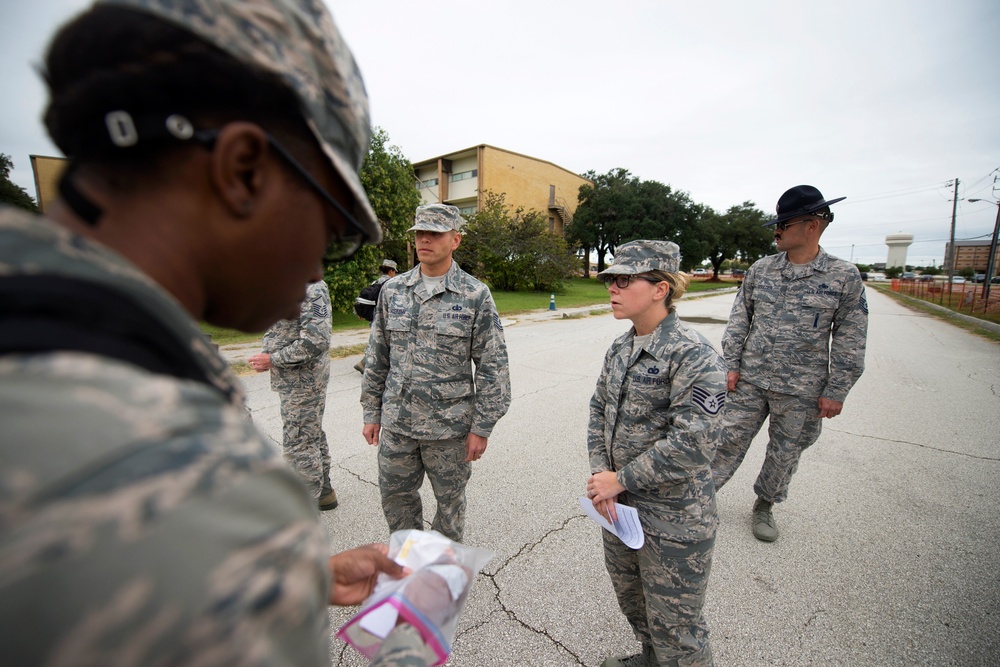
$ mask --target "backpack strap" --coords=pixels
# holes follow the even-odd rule
[[[54,275],[16,275],[0,277],[0,355],[17,353],[30,354],[57,351],[73,351],[90,353],[133,364],[154,373],[201,382],[218,390],[198,363],[189,347],[175,337],[142,305],[126,294],[94,282]]]

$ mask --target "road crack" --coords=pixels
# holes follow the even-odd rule
[[[505,614],[507,618],[529,631],[545,639],[561,651],[567,654],[580,665],[586,664],[576,653],[544,629],[535,627],[518,617],[516,611],[508,607],[502,599],[502,588],[497,578],[510,563],[523,556],[530,553],[553,535],[567,528],[571,522],[585,519],[585,516],[574,516],[563,521],[561,525],[548,531],[534,542],[525,544],[516,553],[509,557],[491,574],[483,572],[479,576],[490,581],[494,590],[494,598],[500,609],[497,613]],[[462,631],[456,638],[486,625],[490,621],[487,619]]]
[[[832,428],[825,426],[824,430],[845,434],[861,438],[868,438],[880,441],[914,446],[939,452],[951,454],[979,460],[996,461],[1000,461],[1000,457],[996,457],[982,456],[933,446],[911,441],[893,439],[880,437],[867,434],[860,434],[844,430]]]

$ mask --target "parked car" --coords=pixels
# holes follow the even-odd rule
[[[912,272],[903,272],[901,276],[902,281],[903,280],[915,280],[916,278],[916,274]]]
[[[918,278],[919,281],[926,282],[931,282],[935,280],[935,276],[934,275],[926,274],[921,274]]]
[[[974,279],[975,283],[980,284],[984,282],[985,282],[985,274],[983,273],[976,273]]]
[[[733,269],[731,272],[732,277],[742,279],[745,275],[746,271],[742,269]]]
[[[952,276],[952,284],[964,284],[966,283],[966,279],[964,277],[960,276]]]
[[[702,268],[697,268],[693,270],[693,275],[697,276],[701,276],[708,275],[708,271],[706,269]]]

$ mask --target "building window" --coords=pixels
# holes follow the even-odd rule
[[[471,215],[477,212],[477,206],[472,206],[470,207],[465,207],[459,209],[461,215]]]
[[[450,176],[450,181],[454,182],[459,181],[465,180],[477,177],[478,170],[474,169],[473,170],[457,173]]]
[[[422,189],[437,186],[438,184],[438,178],[433,178],[425,181],[418,181],[418,189]]]

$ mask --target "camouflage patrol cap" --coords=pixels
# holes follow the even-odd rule
[[[350,50],[338,31],[330,14],[321,0],[98,0],[97,5],[116,5],[148,13],[188,31],[241,61],[274,73],[292,89],[300,102],[303,117],[330,163],[348,186],[354,200],[353,213],[373,244],[382,241],[381,228],[357,174],[368,151],[370,138],[370,121],[367,95],[361,75]]]
[[[384,259],[381,264],[381,267],[396,270],[399,268],[396,262],[390,259]]]
[[[614,256],[614,264],[597,274],[597,278],[601,278],[606,275],[636,275],[656,270],[671,273],[679,272],[680,256],[679,246],[673,242],[658,240],[637,240],[618,246]]]
[[[458,208],[451,205],[437,203],[419,206],[416,210],[415,224],[406,231],[420,230],[437,232],[460,231],[463,221]]]

